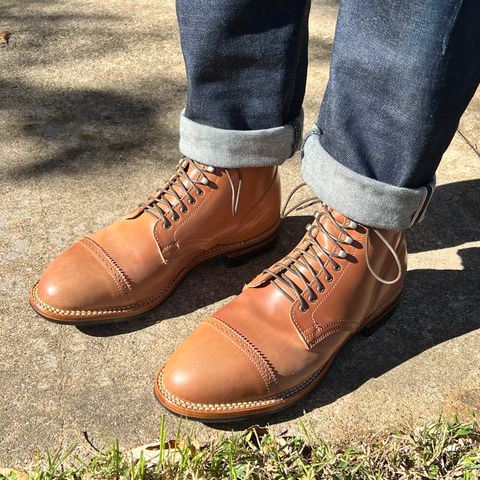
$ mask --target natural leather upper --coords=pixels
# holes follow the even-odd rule
[[[179,167],[184,173],[174,175],[162,192],[158,192],[137,208],[111,225],[80,240],[53,261],[41,277],[35,290],[38,305],[46,305],[55,312],[93,312],[134,313],[166,294],[184,273],[203,259],[238,248],[277,228],[279,221],[280,185],[276,167],[232,169],[211,168],[184,158]]]
[[[161,373],[160,381],[166,395],[194,404],[215,405],[258,401],[294,392],[303,386],[328,363],[348,338],[390,306],[399,297],[406,270],[406,245],[403,233],[388,231],[374,231],[354,222],[324,206],[324,215],[318,215],[306,235],[289,255],[251,281],[242,293],[200,324],[172,356]],[[391,253],[378,233],[391,245],[400,261],[400,273]],[[284,283],[271,274],[288,276]],[[299,271],[299,275],[287,269],[286,265]],[[341,248],[346,252],[345,258],[339,257]],[[371,270],[385,282],[377,281]],[[307,289],[300,275],[306,279]],[[296,290],[300,292],[301,298],[297,298]],[[367,264],[367,247],[370,269]],[[314,242],[324,248],[317,248]],[[312,253],[314,248],[318,258]],[[311,272],[316,273],[316,281]],[[322,227],[330,233],[325,234]]]

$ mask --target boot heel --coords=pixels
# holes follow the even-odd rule
[[[270,250],[274,247],[277,242],[279,237],[279,233],[277,231],[274,235],[266,239],[259,243],[238,251],[228,254],[225,258],[225,262],[228,267],[234,267],[239,266],[245,263],[251,259],[257,256]]]
[[[360,333],[364,336],[368,337],[372,335],[384,325],[391,317],[395,313],[396,307],[397,309],[399,302],[398,298],[385,312],[374,319],[363,328]]]

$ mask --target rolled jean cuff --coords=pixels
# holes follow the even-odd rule
[[[291,122],[282,126],[269,129],[253,130],[229,130],[212,127],[194,121],[186,117],[184,110],[180,117],[180,150],[182,154],[197,161],[213,166],[227,168],[257,167],[279,165],[292,156],[299,148],[302,137],[303,125],[303,112]]]
[[[336,210],[355,221],[370,227],[400,231],[408,228],[422,220],[431,197],[435,186],[435,178],[430,184],[417,188],[406,188],[394,186],[361,175],[344,166],[332,157],[322,146],[320,142],[320,130],[315,126],[305,138],[302,149],[301,172],[304,180],[322,201]]]

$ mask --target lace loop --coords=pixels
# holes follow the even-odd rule
[[[381,233],[376,229],[372,229],[381,240],[390,252],[396,263],[398,270],[397,276],[392,280],[387,280],[382,278],[376,274],[372,267],[370,263],[368,250],[370,241],[370,230],[367,230],[367,236],[365,250],[366,263],[369,270],[376,280],[385,285],[391,285],[397,283],[400,279],[402,275],[402,269],[401,265],[400,260],[394,248],[389,243]]]

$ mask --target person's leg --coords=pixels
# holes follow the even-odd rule
[[[278,411],[303,397],[323,378],[336,354],[353,335],[361,331],[369,334],[393,312],[401,294],[406,272],[406,244],[403,230],[419,219],[432,191],[435,169],[478,82],[479,77],[480,5],[477,0],[413,0],[406,2],[363,0],[344,0],[339,17],[329,84],[317,126],[307,136],[303,147],[302,174],[318,197],[305,200],[303,204],[319,203],[320,207],[302,240],[291,253],[262,273],[246,286],[241,294],[203,322],[177,350],[158,375],[155,387],[157,398],[169,409],[180,414],[205,420],[236,419]]]
[[[413,0],[406,2],[366,0],[344,0],[340,7],[335,38],[329,81],[316,125],[305,142],[302,169],[304,179],[323,201],[356,220],[372,226],[400,230],[409,226],[423,202],[427,188],[434,183],[435,171],[456,130],[460,117],[474,93],[480,78],[480,3],[476,0]]]
[[[180,121],[180,150],[184,155],[207,164],[222,167],[254,167],[280,164],[294,153],[300,143],[303,124],[302,109],[307,69],[307,57],[309,0],[280,0],[273,2],[258,0],[215,0],[210,2],[186,0],[177,0],[177,10],[188,81],[188,94],[186,106]]]
[[[307,23],[309,0],[280,0],[270,4],[261,0],[178,0],[178,15],[187,70],[188,92],[187,106],[180,122],[180,149],[185,156],[168,182],[128,215],[106,228],[79,241],[53,261],[30,291],[30,303],[40,314],[54,321],[72,324],[110,322],[135,316],[155,307],[166,299],[187,272],[199,263],[211,257],[226,256],[235,264],[270,245],[277,239],[280,217],[280,184],[277,165],[292,155],[300,143],[302,126],[301,106],[304,93],[307,62]]]

